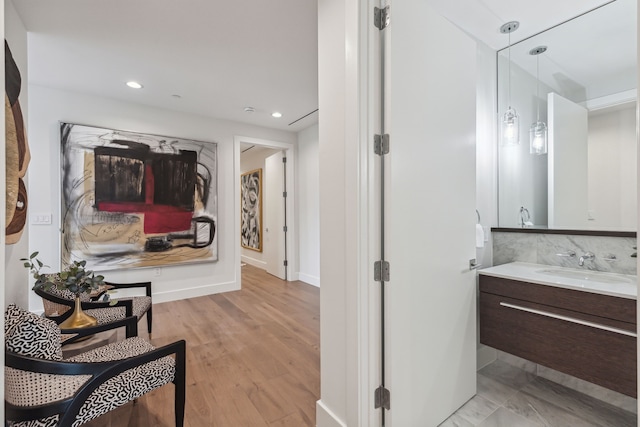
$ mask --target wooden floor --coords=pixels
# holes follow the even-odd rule
[[[315,425],[315,403],[320,397],[319,316],[319,289],[301,282],[284,282],[257,268],[247,265],[242,268],[243,290],[154,305],[152,344],[159,346],[180,339],[187,340],[187,390],[185,427],[236,427],[285,426],[298,427]],[[174,426],[173,396],[175,387],[167,385],[84,425],[94,427],[155,427]],[[144,319],[140,324],[140,336],[147,336]]]

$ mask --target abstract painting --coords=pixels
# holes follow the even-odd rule
[[[65,266],[75,260],[85,260],[94,269],[103,270],[217,261],[218,257],[217,242],[217,144],[213,143],[93,127],[61,122],[62,178],[62,262]]]
[[[8,44],[5,39],[5,130],[6,182],[5,227],[6,244],[15,244],[20,240],[26,223],[27,215],[27,192],[23,179],[26,174],[28,165],[30,161],[30,153],[19,98],[22,83],[21,75]]]
[[[262,169],[257,169],[241,174],[241,246],[256,251],[262,252]]]

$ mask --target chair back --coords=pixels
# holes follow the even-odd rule
[[[5,350],[18,355],[48,360],[58,361],[62,360],[62,354],[60,336],[60,330],[54,322],[11,304],[5,312]],[[17,406],[30,406],[45,402],[51,398],[50,393],[57,393],[49,387],[45,387],[47,375],[14,368],[5,367],[5,401]]]
[[[73,308],[73,303],[75,299],[75,294],[66,289],[58,289],[55,285],[45,290],[42,288],[36,290],[37,294],[42,297],[45,317],[54,317],[61,316],[71,309]],[[90,301],[91,294],[83,293],[79,297],[82,302]],[[61,299],[69,302],[65,304],[56,301],[56,299]]]

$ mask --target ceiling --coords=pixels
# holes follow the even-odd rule
[[[479,0],[429,0],[433,7],[459,27],[477,39],[483,42],[492,48],[498,50],[508,45],[508,37],[500,32],[500,27],[510,21],[517,21],[521,24],[517,31],[512,33],[511,42],[514,43],[604,4],[609,3],[611,0]]]
[[[14,0],[14,4],[29,33],[29,83],[91,94],[178,111],[297,132],[318,121],[317,71],[317,0],[237,0],[227,1],[201,0],[55,0]],[[468,33],[496,50],[507,45],[507,37],[499,32],[499,26],[510,20],[520,20],[520,29],[512,35],[512,43],[607,2],[600,0],[429,0],[438,11]],[[124,85],[131,79],[144,84],[144,89],[134,90]],[[277,110],[284,115],[279,120],[270,116]],[[255,113],[244,113],[244,107],[254,107]]]
[[[237,121],[290,131],[298,131],[317,121],[317,112],[289,127],[291,122],[316,110],[318,106],[317,81],[317,0],[238,0],[224,1],[202,0],[60,0],[52,1],[30,0],[13,0],[14,5],[29,32],[29,83],[81,92],[205,116]],[[124,83],[130,80],[139,81],[145,88],[137,90],[128,88]],[[276,110],[283,116],[276,120],[270,114]],[[244,113],[244,107],[254,107],[255,113]]]

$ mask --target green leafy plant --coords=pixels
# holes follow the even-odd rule
[[[34,252],[27,258],[19,259],[24,262],[24,267],[29,269],[35,279],[35,283],[33,289],[40,289],[48,290],[53,287],[62,290],[67,290],[73,293],[77,297],[84,293],[90,293],[93,291],[98,290],[101,285],[104,285],[104,277],[101,275],[95,275],[93,271],[85,269],[86,261],[75,261],[62,271],[57,273],[42,273],[41,268],[50,268],[43,264],[37,257],[40,252]]]

